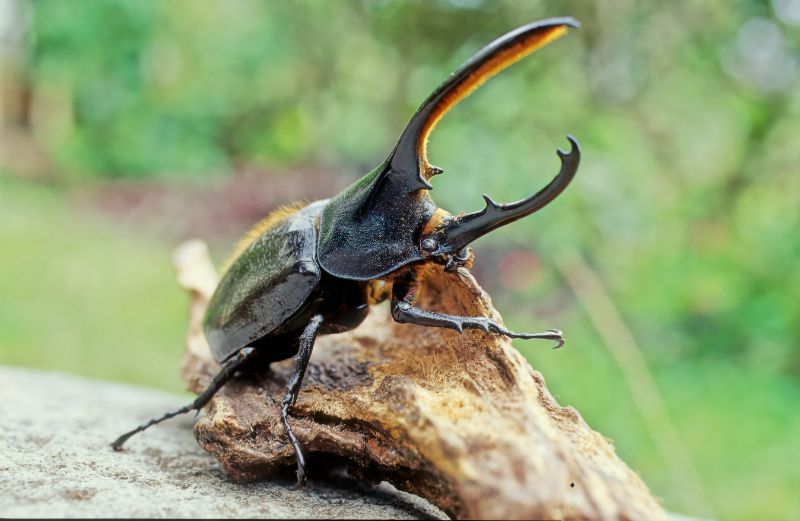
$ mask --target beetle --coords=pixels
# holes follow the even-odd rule
[[[548,19],[524,25],[494,40],[466,61],[427,98],[405,127],[390,155],[376,168],[331,199],[280,208],[252,228],[235,247],[231,258],[211,299],[204,320],[204,332],[216,361],[222,366],[207,388],[190,404],[152,420],[123,435],[111,444],[118,451],[132,435],[174,416],[202,408],[236,372],[295,357],[295,364],[281,406],[281,420],[296,457],[296,489],[306,482],[306,460],[289,420],[317,335],[353,330],[365,319],[370,305],[391,298],[391,315],[396,322],[453,329],[460,333],[465,329],[477,329],[513,338],[554,340],[560,348],[564,342],[561,331],[551,330],[539,333],[515,333],[486,317],[463,317],[427,311],[415,306],[416,293],[432,265],[442,265],[446,271],[472,267],[473,257],[469,244],[488,232],[539,210],[558,196],[572,181],[581,158],[578,142],[569,135],[570,152],[558,151],[562,168],[552,181],[533,196],[510,204],[499,204],[484,194],[485,209],[474,213],[453,215],[436,206],[429,194],[431,177],[444,172],[427,161],[427,139],[432,129],[447,111],[493,75],[580,25],[572,17]]]

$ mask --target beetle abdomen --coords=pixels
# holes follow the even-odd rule
[[[319,284],[321,272],[316,259],[317,217],[327,201],[319,201],[284,216],[267,226],[259,236],[252,238],[226,270],[210,301],[204,323],[205,334],[216,360],[223,361],[240,349],[266,336],[284,323],[302,308]]]

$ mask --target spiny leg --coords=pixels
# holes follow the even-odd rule
[[[161,417],[155,418],[131,431],[124,434],[115,440],[111,445],[115,451],[121,451],[125,442],[132,436],[147,429],[152,426],[175,416],[195,410],[199,410],[210,401],[210,400],[216,393],[253,354],[256,350],[251,347],[245,347],[237,352],[235,355],[223,364],[219,372],[215,375],[207,388],[191,403],[179,409],[165,414]]]
[[[391,307],[392,318],[399,323],[407,323],[419,325],[454,329],[460,333],[465,329],[478,329],[488,332],[494,332],[511,338],[530,339],[544,339],[556,341],[557,345],[553,348],[558,348],[564,345],[563,335],[561,331],[552,329],[539,333],[515,333],[506,329],[490,318],[484,317],[467,317],[451,315],[423,310],[414,305],[419,284],[416,281],[406,285],[397,285],[394,290]]]
[[[323,315],[317,314],[308,323],[299,339],[299,348],[295,358],[295,368],[289,380],[286,393],[282,402],[281,417],[287,435],[295,453],[297,465],[297,482],[292,489],[300,489],[306,483],[305,459],[300,445],[288,421],[289,408],[295,404],[304,375],[309,362],[316,336],[323,322]]]

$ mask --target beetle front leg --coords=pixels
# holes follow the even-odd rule
[[[297,482],[291,489],[295,490],[303,487],[306,481],[305,458],[301,447],[288,421],[289,408],[296,402],[304,374],[308,365],[318,331],[323,322],[323,316],[317,313],[309,322],[299,339],[299,348],[295,358],[296,364],[288,383],[286,393],[282,402],[281,413],[281,418],[287,435],[295,453],[297,465]]]
[[[406,286],[396,286],[393,295],[391,307],[392,318],[397,322],[434,327],[440,327],[452,329],[462,333],[464,329],[478,329],[488,332],[492,332],[512,338],[529,339],[544,339],[556,341],[557,345],[553,348],[558,348],[564,345],[563,333],[558,330],[552,329],[539,333],[515,333],[508,330],[493,320],[487,317],[469,317],[457,316],[423,310],[414,305],[418,284],[415,282]]]

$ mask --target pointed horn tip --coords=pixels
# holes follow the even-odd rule
[[[580,155],[580,145],[578,141],[572,134],[568,134],[567,139],[570,144],[570,148],[569,153],[561,149],[557,149],[557,155],[562,159],[571,156],[576,153]]]
[[[539,27],[551,27],[566,26],[577,29],[581,27],[581,23],[576,19],[570,16],[566,16],[562,17],[555,17],[538,21],[533,23]]]

